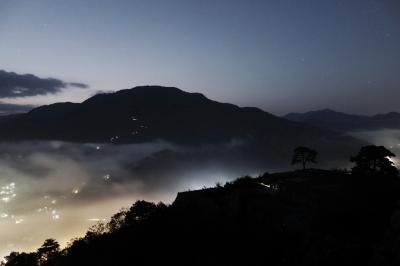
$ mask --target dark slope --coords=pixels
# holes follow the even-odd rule
[[[274,174],[266,174],[256,179],[245,177],[222,186],[195,191],[179,193],[174,203],[169,206],[138,201],[127,211],[123,210],[112,217],[108,225],[95,227],[88,231],[85,237],[76,239],[63,251],[50,253],[45,263],[37,264],[37,259],[41,253],[19,254],[5,266],[20,265],[34,266],[39,265],[59,266],[70,265],[113,265],[118,266],[137,265],[263,265],[284,266],[299,265],[304,266],[329,265],[399,265],[398,246],[400,237],[399,230],[399,206],[395,203],[399,200],[400,184],[398,179],[385,176],[355,176],[339,171],[309,170]]]
[[[326,152],[329,156],[346,158],[364,144],[357,140],[326,130],[280,118],[256,108],[243,108],[230,104],[215,102],[198,93],[188,93],[173,87],[147,86],[143,86],[108,94],[100,94],[92,97],[80,104],[68,103],[60,103],[39,107],[26,114],[0,119],[0,140],[58,140],[78,142],[95,142],[136,143],[152,141],[160,139],[179,144],[196,145],[200,144],[245,143],[241,148],[240,154],[254,154],[257,158],[271,159],[269,157],[287,161],[294,147],[300,145],[309,145]]]
[[[330,130],[342,131],[343,132],[367,130],[392,129],[400,129],[400,114],[395,112],[384,114],[380,114],[372,116],[354,115],[333,111],[329,109],[314,111],[303,113],[289,113],[283,117],[292,121],[301,122],[311,125]]]
[[[240,108],[234,105],[215,102],[210,100],[198,93],[186,93],[176,88],[152,86],[144,86],[109,94],[100,94],[92,97],[80,104],[66,103],[59,103],[37,108],[28,113],[0,121],[0,136],[2,140],[17,139],[54,139],[72,141],[108,142],[113,141],[123,143],[148,141],[156,139],[162,139],[179,143],[207,143],[228,141],[233,138],[253,138],[266,141],[287,140],[299,138],[306,136],[313,138],[324,136],[334,136],[331,132],[320,130],[300,124],[287,121],[255,108]]]

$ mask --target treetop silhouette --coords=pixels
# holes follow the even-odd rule
[[[368,145],[361,148],[358,154],[350,159],[350,161],[356,164],[352,169],[352,172],[356,174],[374,174],[393,175],[397,175],[398,171],[393,162],[390,158],[397,156],[383,146]]]
[[[294,149],[294,152],[291,164],[294,165],[300,163],[302,164],[302,167],[304,171],[306,168],[306,164],[310,162],[311,163],[317,163],[316,158],[318,154],[318,152],[314,150],[307,147],[301,146]]]

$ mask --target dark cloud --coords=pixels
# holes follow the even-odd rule
[[[88,85],[83,83],[79,83],[74,82],[70,83],[67,83],[69,86],[79,88],[88,88]]]
[[[31,105],[7,104],[9,103],[0,103],[0,116],[2,115],[6,115],[20,113],[25,113],[29,111],[35,107]]]
[[[0,98],[15,98],[20,97],[40,95],[51,94],[56,93],[68,87],[85,88],[89,86],[82,83],[67,82],[54,78],[41,78],[31,74],[19,74],[12,72],[8,72],[0,69]]]

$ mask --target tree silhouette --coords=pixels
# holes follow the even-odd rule
[[[6,256],[5,259],[8,262],[4,263],[2,262],[0,265],[15,266],[33,266],[37,265],[37,261],[36,254],[34,253],[25,253],[13,252],[9,254],[11,255]]]
[[[60,246],[58,242],[56,240],[52,239],[46,239],[45,241],[40,248],[39,247],[36,253],[39,264],[40,265],[46,265],[51,264],[51,261],[55,259],[59,253],[60,251]]]
[[[390,159],[391,158],[397,156],[383,146],[370,145],[362,147],[358,154],[350,159],[352,163],[353,161],[356,165],[352,168],[352,172],[358,174],[374,174],[393,175],[397,175],[398,171],[394,164]]]
[[[294,165],[300,163],[302,164],[303,170],[306,169],[306,165],[308,162],[315,163],[316,163],[316,158],[318,154],[317,151],[314,150],[307,147],[300,146],[295,149],[291,164]]]
[[[150,202],[139,200],[132,205],[126,215],[125,219],[125,223],[129,225],[133,225],[133,224],[142,222],[148,220],[150,216],[157,212],[158,212],[166,208],[166,206],[162,203],[157,204]]]
[[[119,212],[113,215],[110,220],[106,226],[108,230],[108,231],[112,232],[117,230],[125,226],[125,218],[128,211],[126,208],[122,208]]]

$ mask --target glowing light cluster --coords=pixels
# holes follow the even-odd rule
[[[37,212],[40,213],[44,213],[48,215],[49,215],[52,220],[59,220],[61,217],[60,212],[56,209],[56,205],[58,201],[56,199],[52,199],[50,196],[46,195],[43,198],[47,201],[47,205],[44,206],[37,209]]]
[[[15,189],[15,185],[16,186],[14,182],[11,183],[7,185],[1,187],[0,190],[1,201],[5,203],[9,203],[12,199],[16,197]]]
[[[24,222],[24,220],[22,218],[16,217],[13,215],[12,214],[11,219],[14,220],[15,224],[20,224]]]
[[[4,213],[0,213],[0,218],[5,220],[6,219],[10,220],[14,223],[16,224],[20,224],[24,222],[24,219],[20,217],[3,212]]]
[[[56,210],[52,210],[51,214],[51,218],[54,220],[59,220],[60,219],[60,215],[58,211]]]
[[[117,135],[110,138],[111,143],[112,142],[117,141],[119,138],[119,136]]]

